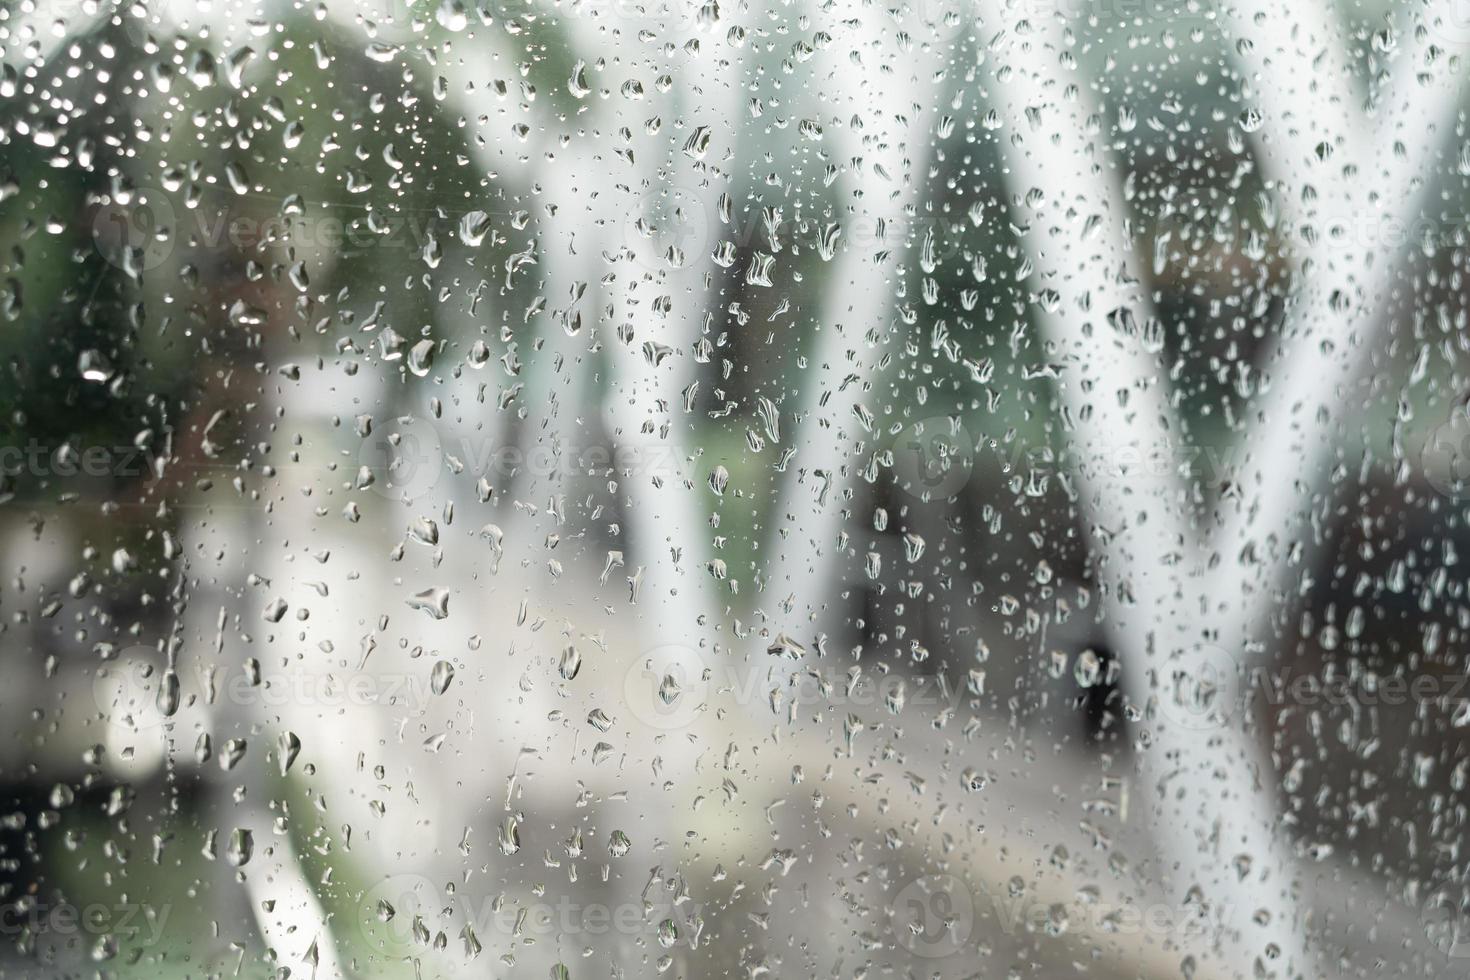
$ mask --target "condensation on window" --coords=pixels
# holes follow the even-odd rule
[[[5,0],[0,28],[0,978],[630,978],[1277,978],[1462,976],[1469,967],[1470,594],[1470,269],[1470,18],[1457,0],[291,0]]]

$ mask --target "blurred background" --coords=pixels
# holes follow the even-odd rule
[[[25,0],[0,7],[0,734],[0,975],[18,977],[1207,977],[1470,976],[1467,846],[1470,433],[1466,292],[1468,14],[1458,2],[1170,0],[136,2]]]

